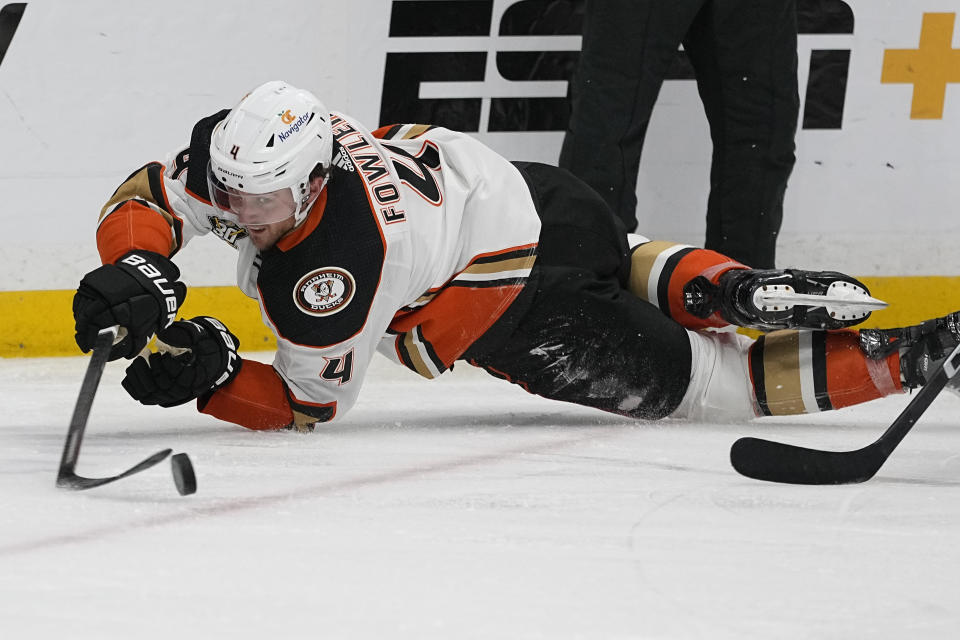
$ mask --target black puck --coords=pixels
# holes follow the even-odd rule
[[[186,453],[178,453],[171,456],[171,466],[174,480],[179,494],[184,496],[195,493],[197,488],[197,483],[194,469],[189,457]]]

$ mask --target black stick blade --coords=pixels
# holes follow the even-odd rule
[[[156,453],[125,471],[117,475],[103,478],[88,478],[77,475],[72,469],[61,469],[56,482],[56,487],[77,490],[84,490],[104,485],[140,472],[156,465],[164,460],[173,452],[168,448]]]
[[[816,485],[828,485],[849,484],[863,482],[873,477],[887,458],[882,452],[871,449],[872,445],[856,451],[824,451],[750,437],[745,437],[736,441],[731,448],[730,457],[732,466],[742,475],[759,480],[793,484]]]
[[[960,345],[958,345],[881,436],[869,445],[853,451],[824,451],[755,438],[741,438],[734,443],[730,451],[731,464],[741,474],[754,479],[793,484],[818,485],[832,485],[858,483],[872,478],[946,385],[960,370]]]

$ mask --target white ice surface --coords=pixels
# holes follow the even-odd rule
[[[546,638],[960,638],[960,398],[941,396],[873,480],[854,486],[809,487],[766,484],[738,476],[728,464],[729,445],[740,435],[759,435],[821,448],[854,449],[876,438],[909,398],[899,397],[829,414],[732,426],[667,422],[647,424],[537,398],[466,365],[430,383],[378,358],[356,408],[342,422],[313,434],[248,432],[196,413],[191,406],[165,410],[138,406],[119,388],[123,365],[110,363],[90,419],[77,471],[90,476],[113,475],[161,448],[190,453],[200,484],[195,496],[178,497],[167,464],[86,493],[54,489],[55,473],[86,358],[0,360],[0,637],[13,638]]]

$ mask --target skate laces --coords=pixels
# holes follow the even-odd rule
[[[943,319],[945,328],[949,331],[955,341],[960,343],[960,310],[947,315]]]

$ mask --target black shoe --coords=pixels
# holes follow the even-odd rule
[[[838,272],[826,271],[735,269],[722,274],[716,286],[702,276],[695,278],[684,287],[685,310],[698,317],[706,318],[717,310],[725,321],[738,326],[765,331],[799,328],[816,329],[840,329],[858,324],[866,319],[872,311],[887,306],[884,302],[871,297],[866,286],[854,278]]]
[[[864,329],[859,332],[861,348],[867,356],[873,359],[884,359],[895,350],[900,350],[900,367],[901,379],[904,387],[911,389],[924,385],[930,375],[960,342],[960,310],[939,318],[925,321],[917,325],[907,327],[890,329]]]

